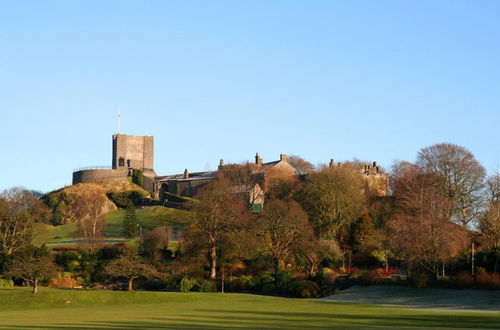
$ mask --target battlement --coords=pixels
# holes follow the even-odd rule
[[[382,174],[380,170],[380,168],[375,161],[371,163],[356,163],[354,164],[350,162],[345,162],[347,163],[338,162],[336,165],[333,159],[330,159],[328,166],[329,168],[346,166],[350,166],[354,168],[359,169],[362,174],[369,176],[369,175],[373,175]]]

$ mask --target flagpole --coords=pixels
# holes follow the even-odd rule
[[[120,127],[121,121],[120,122],[121,112],[120,114],[121,110],[119,107],[117,115],[118,119],[118,128],[117,132],[119,135],[120,131]]]

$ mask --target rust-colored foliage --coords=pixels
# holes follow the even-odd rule
[[[394,195],[396,199],[396,210],[388,224],[391,229],[392,242],[394,249],[411,266],[423,268],[437,277],[440,262],[446,261],[455,256],[467,245],[467,233],[465,229],[451,221],[449,215],[450,202],[448,198],[437,185],[439,179],[415,166],[407,166],[399,176],[394,188]]]

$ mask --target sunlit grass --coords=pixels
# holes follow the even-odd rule
[[[137,219],[143,231],[150,230],[156,227],[165,225],[170,226],[174,229],[179,229],[190,220],[190,212],[161,206],[150,206],[136,209]],[[36,224],[35,229],[35,236],[33,242],[36,245],[45,244],[52,247],[57,246],[75,246],[81,243],[82,238],[76,237],[76,223],[58,226],[54,226],[47,224]],[[108,243],[112,243],[124,240],[123,233],[123,224],[124,210],[116,210],[104,215],[107,225],[104,234],[104,241]]]
[[[500,313],[490,312],[465,312],[420,310],[365,304],[336,303],[318,300],[294,299],[238,294],[202,293],[129,292],[70,290],[42,288],[39,295],[35,297],[26,289],[0,289],[0,328],[26,328],[35,329],[58,328],[101,329],[162,328],[178,329],[217,328],[238,328],[298,329],[321,328],[337,329],[354,328],[381,328],[392,327],[402,329],[433,328],[449,329],[464,328],[476,329],[485,328],[497,328],[500,323]]]

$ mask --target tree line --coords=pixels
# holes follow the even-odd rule
[[[356,161],[340,166],[314,166],[300,157],[290,157],[289,162],[297,168],[300,175],[294,176],[275,175],[266,182],[255,175],[251,164],[234,164],[217,173],[217,177],[204,187],[189,205],[192,215],[182,234],[175,252],[168,247],[169,231],[165,228],[145,233],[137,244],[120,244],[110,247],[94,248],[96,241],[91,239],[92,251],[65,251],[48,254],[44,258],[54,259],[60,273],[66,272],[88,286],[127,279],[127,289],[133,289],[134,281],[142,287],[153,289],[210,290],[222,289],[238,291],[255,291],[286,295],[313,296],[324,294],[355,281],[374,283],[392,278],[419,286],[463,284],[472,286],[485,281],[489,287],[499,287],[498,266],[500,254],[500,173],[486,176],[486,171],[469,150],[454,144],[442,143],[420,149],[415,162],[396,161],[388,171],[389,183],[387,196],[381,196],[371,190]],[[16,254],[29,254],[30,264],[37,264],[36,248],[27,253],[32,233],[32,223],[44,214],[38,200],[25,191],[11,190],[3,193],[0,199],[0,237],[3,273],[18,279],[24,276]],[[99,225],[97,208],[102,206],[98,199],[74,202],[76,218],[97,219],[87,222],[90,232]],[[265,200],[262,212],[254,214],[249,206],[248,192],[257,182],[265,188]],[[124,221],[124,233],[133,239],[137,229],[133,208],[128,206]],[[94,261],[86,263],[81,261],[86,258]]]

